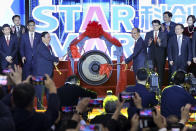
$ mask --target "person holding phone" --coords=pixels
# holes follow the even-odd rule
[[[161,26],[161,22],[158,20],[153,20],[152,23],[153,30],[149,32],[146,33],[145,40],[146,45],[147,49],[147,61],[153,64],[153,70],[157,72],[159,76],[160,82],[160,86],[164,85],[163,84],[164,71],[166,55],[167,43],[167,34],[165,32],[161,32],[160,30]]]
[[[128,117],[131,118],[132,118],[132,117],[137,111],[143,107],[144,108],[151,108],[149,107],[154,106],[158,104],[158,102],[155,97],[155,93],[152,93],[148,91],[146,87],[146,83],[148,75],[147,71],[145,70],[147,69],[139,69],[137,72],[136,78],[137,82],[135,86],[130,86],[125,89],[125,92],[135,92],[135,96],[134,96],[133,100],[130,101],[130,105],[128,109]],[[140,96],[142,100],[142,106],[137,106],[134,104],[134,100],[138,97]]]

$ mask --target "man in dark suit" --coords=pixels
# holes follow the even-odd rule
[[[163,13],[163,17],[164,23],[162,24],[162,28],[161,28],[164,33],[165,31],[168,35],[168,40],[171,36],[175,35],[175,25],[177,24],[171,21],[172,17],[173,16],[171,12],[167,11]]]
[[[62,58],[59,58],[55,56],[50,45],[50,42],[51,38],[49,33],[47,32],[43,32],[41,35],[41,40],[42,40],[38,46],[37,47],[36,52],[34,58],[34,62],[35,66],[33,74],[33,76],[45,76],[43,75],[48,74],[51,78],[53,75],[54,65],[57,65],[59,60],[62,60]],[[38,108],[42,109],[42,102],[43,104],[41,97],[42,99],[43,90],[45,90],[47,96],[47,91],[44,86],[39,85],[39,86],[36,87],[36,93],[38,101]]]
[[[196,101],[194,99],[184,88],[185,79],[185,75],[184,71],[177,71],[174,77],[174,85],[169,86],[164,88],[162,92],[161,101],[161,114],[166,117],[171,116],[169,115],[174,115],[179,118],[181,117],[181,107],[185,106],[187,104],[192,104],[194,105]]]
[[[136,76],[136,74],[138,69],[143,68],[144,68],[145,64],[146,56],[147,55],[146,48],[145,44],[141,36],[140,35],[140,30],[137,28],[133,28],[132,31],[132,36],[135,41],[134,50],[133,49],[133,54],[126,59],[125,58],[125,63],[127,64],[131,61],[133,60],[133,70]]]
[[[135,86],[130,86],[125,89],[125,92],[137,92],[142,99],[142,106],[143,108],[147,108],[152,107],[158,104],[158,102],[155,97],[155,93],[152,93],[148,91],[146,87],[146,83],[148,75],[147,71],[144,69],[139,69],[137,72],[136,78],[137,82]],[[132,118],[132,117],[138,110],[134,104],[132,100],[130,103],[130,105],[128,109],[128,117],[131,118]]]
[[[18,47],[20,47],[20,43],[22,34],[26,33],[25,32],[25,27],[26,26],[22,25],[21,24],[20,16],[18,15],[14,15],[12,18],[12,20],[14,24],[15,25],[11,27],[12,33],[13,34],[17,36],[18,40]],[[21,62],[20,51],[18,51],[17,56],[18,54],[17,58],[18,56],[19,64],[23,63]]]
[[[14,24],[15,25],[11,27],[12,31],[12,33],[16,35],[20,42],[20,39],[23,33],[24,35],[25,31],[25,27],[26,26],[22,25],[21,24],[20,16],[18,15],[14,15],[12,18],[12,20]]]
[[[171,67],[171,71],[173,72],[177,70],[181,69],[185,71],[187,70],[187,65],[188,67],[191,63],[192,57],[192,52],[190,40],[188,37],[183,35],[184,26],[181,24],[176,24],[175,31],[176,35],[172,36],[169,40],[168,45],[168,50],[167,48],[168,54],[168,60]]]
[[[57,93],[58,96],[60,101],[60,105],[61,107],[66,106],[76,106],[79,100],[79,98],[85,97],[89,97],[93,99],[97,98],[97,94],[94,92],[81,87],[79,78],[75,75],[71,75],[73,76],[68,77],[65,84],[62,87],[58,88]],[[75,93],[72,93],[73,92]]]
[[[2,28],[2,31],[4,35],[1,37],[0,38],[0,52],[1,58],[0,56],[1,64],[1,69],[3,70],[8,68],[9,66],[9,68],[18,62],[17,57],[18,45],[16,36],[15,36],[10,33],[11,31],[10,26],[8,24],[4,24]]]
[[[23,69],[23,79],[25,79],[28,77],[26,76],[32,75],[33,70],[35,65],[34,66],[34,62],[33,60],[36,50],[37,45],[40,43],[41,37],[39,33],[35,32],[35,22],[33,20],[29,20],[27,24],[28,32],[26,32],[26,33],[22,35],[20,47],[20,54],[22,59]]]
[[[153,30],[147,33],[146,32],[145,41],[147,48],[147,57],[148,61],[152,61],[151,62],[158,73],[160,81],[160,87],[163,83],[163,79],[165,63],[166,56],[167,40],[167,34],[163,32],[160,31],[161,23],[159,20],[153,20],[152,23]]]

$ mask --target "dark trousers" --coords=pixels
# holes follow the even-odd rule
[[[32,75],[33,71],[33,63],[31,62],[26,62],[23,66],[23,76],[22,77],[24,81],[29,75]]]
[[[172,73],[178,70],[182,70],[187,71],[187,63],[185,60],[184,62],[181,56],[178,56],[176,60],[174,62],[173,66],[171,66],[171,69]]]

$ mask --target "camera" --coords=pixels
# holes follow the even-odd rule
[[[196,78],[192,77],[190,78],[189,79],[190,84],[189,82],[190,86],[189,91],[192,96],[196,96]]]
[[[103,98],[99,98],[95,99],[91,99],[89,103],[89,107],[97,107],[101,108],[103,104]]]
[[[157,113],[155,112],[157,111],[153,108],[145,108],[147,109],[143,109],[139,111],[140,123],[140,128],[144,128],[148,127],[152,128],[156,127],[156,126],[153,120],[153,112]]]
[[[81,125],[80,127],[80,131],[101,131],[102,129],[101,130],[101,125],[99,124],[92,124],[90,125]]]
[[[191,113],[196,113],[196,105],[192,106],[191,105],[190,112]]]
[[[42,76],[32,76],[30,80],[31,84],[34,85],[45,85],[44,80],[46,80],[46,77]]]

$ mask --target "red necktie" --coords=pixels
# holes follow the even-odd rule
[[[155,32],[154,43],[155,45],[157,42],[157,37],[158,39],[157,35],[157,32]]]
[[[7,35],[6,42],[9,47],[9,41],[10,43],[9,37]]]

